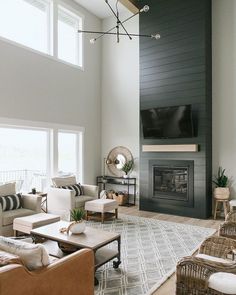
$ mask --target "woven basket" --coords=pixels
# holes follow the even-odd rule
[[[110,189],[107,193],[107,199],[113,199],[113,194],[115,194],[115,191],[111,190]]]
[[[124,205],[126,204],[128,199],[128,195],[123,193],[114,193],[113,195],[113,199],[117,201],[119,205]]]

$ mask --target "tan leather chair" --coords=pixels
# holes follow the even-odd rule
[[[3,295],[50,295],[94,295],[94,255],[92,250],[87,249],[83,249],[52,263],[48,266],[35,271],[29,271],[23,266],[19,264],[11,264],[0,267],[0,294]]]

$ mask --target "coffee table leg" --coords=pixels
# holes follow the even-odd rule
[[[121,255],[121,237],[119,237],[117,238],[118,248],[118,252],[117,259],[118,259],[117,261],[113,261],[113,268],[116,268],[114,269],[118,268],[121,263],[121,259],[120,261]]]
[[[115,218],[118,219],[118,209],[119,208],[115,209]]]

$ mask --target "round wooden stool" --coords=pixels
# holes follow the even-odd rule
[[[222,205],[224,209],[224,211],[225,219],[229,211],[229,200],[227,199],[215,199],[215,204],[214,219],[216,219],[217,212],[218,213],[220,213],[221,212],[220,207],[218,210],[218,204],[222,204]]]

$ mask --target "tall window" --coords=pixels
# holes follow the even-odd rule
[[[58,168],[59,174],[64,175],[76,175],[78,164],[78,159],[77,138],[77,134],[75,133],[59,132],[58,135]]]
[[[46,0],[10,0],[6,1],[0,1],[0,35],[4,37],[42,52],[50,54],[50,2]]]
[[[47,150],[48,140],[47,131],[39,130],[4,128],[0,128],[0,182],[16,181],[17,191],[29,191],[33,188],[35,188],[39,191],[43,191],[45,189],[47,180],[46,176],[47,174],[47,165],[48,159]]]
[[[0,0],[0,36],[41,52],[52,56],[55,58],[77,66],[82,67],[83,63],[82,56],[82,34],[79,34],[77,30],[82,29],[82,17],[77,14],[72,8],[66,8],[55,0]]]
[[[72,13],[60,5],[58,8],[58,57],[63,60],[76,65],[82,66],[82,45],[81,34],[78,34],[78,29],[81,29],[81,18]]]

